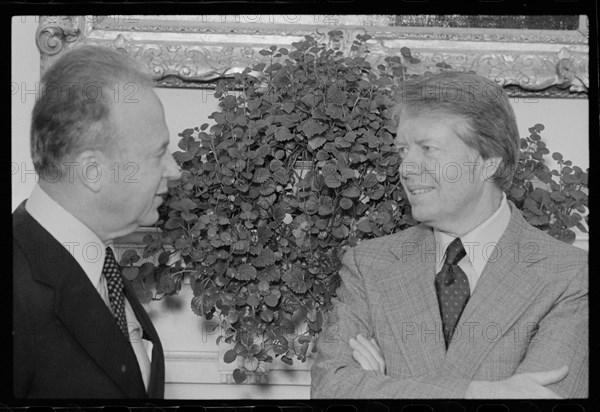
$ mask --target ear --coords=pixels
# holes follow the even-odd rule
[[[501,157],[490,157],[490,158],[483,160],[482,173],[482,177],[483,181],[488,181],[494,176],[503,160]]]
[[[75,178],[86,188],[95,193],[99,192],[104,184],[104,180],[109,176],[102,176],[106,175],[108,171],[105,164],[106,162],[105,156],[97,150],[88,149],[83,151],[76,157]]]

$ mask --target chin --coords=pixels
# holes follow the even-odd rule
[[[155,209],[154,211],[148,214],[138,221],[140,227],[148,226],[152,226],[158,221],[159,217],[158,213]]]
[[[431,220],[431,213],[425,210],[423,206],[418,206],[416,207],[412,207],[411,209],[412,217],[419,222],[424,223],[426,223]]]

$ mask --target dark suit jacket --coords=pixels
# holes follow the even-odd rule
[[[473,293],[459,320],[453,340],[446,351],[442,331],[442,326],[434,284],[435,268],[435,245],[433,230],[425,225],[419,225],[395,234],[363,242],[357,247],[345,253],[341,273],[342,282],[326,325],[317,342],[317,358],[312,368],[311,397],[323,398],[462,398],[472,380],[503,380],[517,373],[545,371],[568,365],[570,370],[564,380],[546,387],[564,398],[588,397],[588,283],[587,252],[559,241],[528,224],[511,202],[511,221],[497,245],[490,244],[487,263]],[[386,366],[386,374],[364,370],[354,361],[348,341],[359,333],[375,338],[381,348]]]
[[[67,250],[38,223],[26,210],[24,201],[13,214],[13,381],[14,397],[19,398],[162,398],[164,394],[164,357],[161,343],[149,317],[137,299],[134,290],[126,283],[125,293],[144,331],[145,337],[153,342],[151,373],[148,394],[145,389],[137,360],[130,343],[122,334],[108,308],[80,266]]]

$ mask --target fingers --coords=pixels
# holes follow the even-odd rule
[[[385,373],[385,363],[380,350],[375,340],[368,340],[359,334],[356,339],[350,339],[350,347],[360,354],[358,357],[365,360],[368,364],[368,368],[363,367],[363,369],[380,371],[381,373]],[[353,355],[353,357],[357,358]]]
[[[560,381],[566,377],[568,373],[568,367],[566,365],[558,369],[548,371],[536,372],[532,372],[523,374],[530,378],[540,385],[544,386],[555,383]]]
[[[550,390],[547,390],[547,392],[546,396],[540,398],[547,399],[562,399],[564,398],[560,396],[554,392]]]
[[[384,361],[382,352],[374,338],[371,338],[370,341],[372,344],[378,355],[378,360],[380,368],[380,372],[384,374],[385,374],[385,361]]]
[[[383,357],[382,359],[381,353],[378,346],[373,339],[369,340],[365,339],[361,334],[357,334],[357,341],[363,345],[373,356],[376,359],[383,361]]]
[[[527,390],[523,390],[526,388],[521,388],[522,392],[519,397],[521,398],[550,399],[563,399],[563,398],[551,390],[539,385],[534,387],[526,386]]]
[[[360,365],[364,370],[378,370],[378,367],[370,355],[367,349],[365,348],[359,343],[354,339],[351,338],[349,341],[350,346],[353,350],[352,356]]]
[[[354,360],[357,361],[363,370],[377,370],[377,366],[373,365],[366,356],[364,356],[362,352],[359,350],[354,350],[352,354]]]

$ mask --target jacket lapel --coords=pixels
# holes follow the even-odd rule
[[[129,342],[123,335],[110,311],[75,259],[42,227],[27,213],[23,203],[15,213],[21,213],[27,223],[21,226],[22,232],[14,235],[29,239],[38,246],[56,252],[51,258],[42,253],[30,253],[32,267],[37,267],[34,276],[37,280],[55,289],[55,313],[72,336],[119,387],[127,397],[140,398],[145,396],[145,390],[136,357]]]
[[[526,269],[528,264],[523,261],[528,254],[526,239],[530,238],[526,233],[528,224],[511,203],[511,219],[505,232],[496,246],[459,321],[462,336],[453,341],[448,350],[446,361],[452,368],[468,378],[474,376],[480,364],[502,335],[507,332],[519,317],[533,301],[542,288],[543,283]],[[470,336],[469,328],[475,332]]]
[[[153,345],[152,349],[151,372],[148,388],[148,397],[153,398],[164,398],[165,369],[163,349],[158,335],[146,311],[139,301],[133,288],[128,281],[124,278],[125,288],[125,294],[143,330],[143,338],[151,341]]]
[[[390,248],[390,252],[398,259],[397,264],[388,268],[381,281],[380,288],[384,301],[385,312],[394,335],[406,361],[411,374],[420,374],[437,369],[443,363],[446,350],[442,332],[441,321],[434,283],[435,265],[435,243],[432,230],[424,225],[420,225],[410,230],[415,230],[414,235],[404,239],[401,243],[395,244]]]

